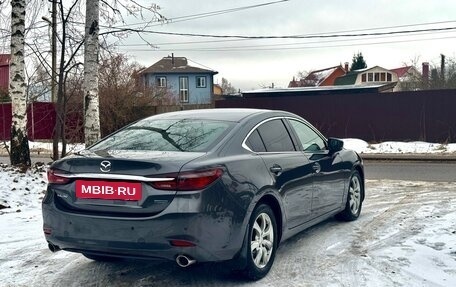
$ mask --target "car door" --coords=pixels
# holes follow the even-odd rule
[[[257,152],[262,158],[266,165],[271,177],[271,184],[279,192],[283,202],[287,221],[287,228],[293,228],[311,219],[312,184],[311,180],[312,168],[309,161],[300,150],[298,151],[283,120],[278,118],[262,122],[255,130],[251,132],[246,141],[247,146],[253,151]]]
[[[338,153],[331,153],[327,147],[326,141],[316,130],[306,123],[296,119],[287,119],[299,141],[299,148],[307,157],[312,167],[312,179],[313,185],[312,204],[311,206],[313,218],[340,208],[343,200],[343,195],[345,187],[344,174],[342,168],[342,160]]]

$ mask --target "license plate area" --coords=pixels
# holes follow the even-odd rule
[[[137,182],[109,181],[91,180],[76,180],[75,184],[76,194],[76,198],[83,199],[97,199],[114,200],[137,201],[141,200],[142,196],[142,190],[141,183]]]

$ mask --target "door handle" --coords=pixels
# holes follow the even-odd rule
[[[319,173],[321,170],[321,165],[317,162],[316,162],[312,165],[312,169],[316,172],[314,173]]]
[[[282,169],[280,165],[276,164],[274,164],[271,168],[270,166],[270,171],[275,174],[277,175],[282,172]]]

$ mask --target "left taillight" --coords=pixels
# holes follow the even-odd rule
[[[50,184],[67,184],[70,180],[70,178],[64,176],[64,173],[58,170],[57,170],[50,168],[47,171],[47,176],[49,185]]]
[[[192,191],[201,190],[205,188],[211,184],[216,180],[222,176],[223,171],[220,167],[211,169],[196,171],[180,172],[177,177],[171,180],[163,181],[152,182],[151,184],[154,188],[162,190]]]

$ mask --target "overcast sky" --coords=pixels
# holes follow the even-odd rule
[[[150,30],[168,32],[217,35],[270,36],[307,35],[324,34],[356,34],[450,28],[443,31],[432,31],[409,34],[397,34],[356,37],[341,37],[302,39],[255,39],[241,40],[237,39],[179,36],[170,36],[151,34],[144,36],[151,43],[157,45],[158,49],[147,47],[141,39],[133,36],[124,41],[119,50],[126,53],[145,66],[149,66],[173,52],[175,56],[187,57],[192,65],[200,64],[217,71],[216,82],[225,77],[237,88],[244,90],[254,89],[273,84],[277,87],[286,87],[291,79],[300,71],[309,71],[333,66],[351,61],[354,54],[361,51],[369,67],[378,65],[390,69],[417,62],[420,68],[423,61],[436,65],[440,65],[440,53],[450,58],[456,58],[456,28],[456,5],[456,1],[452,0],[429,1],[413,0],[394,1],[390,0],[329,0],[325,1],[303,0],[276,1],[272,0],[213,0],[199,1],[177,0],[157,0],[153,2],[161,7],[160,12],[171,21],[167,24],[151,27]],[[183,21],[179,17],[262,4],[271,2],[280,2],[274,4],[247,9],[235,9],[238,11]]]

